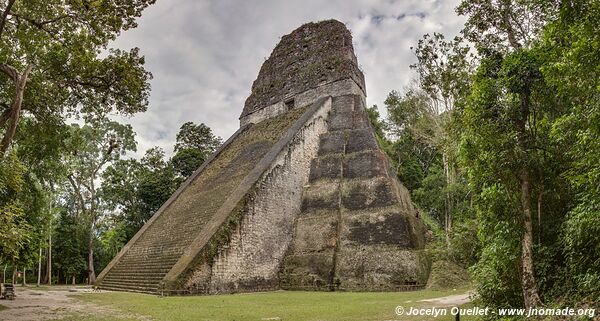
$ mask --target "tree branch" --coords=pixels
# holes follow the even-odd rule
[[[12,7],[16,0],[9,0],[7,6],[4,11],[1,18],[0,23],[0,39],[1,39],[4,29],[5,24],[7,19],[7,17]]]
[[[82,212],[85,210],[85,202],[79,188],[79,186],[76,182],[72,175],[72,174],[67,175],[67,176],[78,198]]]
[[[21,19],[29,23],[40,30],[44,31],[45,32],[51,37],[62,44],[65,45],[64,41],[56,36],[56,33],[46,28],[45,25],[52,23],[65,18],[68,17],[72,17],[69,15],[65,15],[46,21],[44,21],[40,22],[13,12],[9,13],[16,18],[17,18],[17,20]]]
[[[3,157],[5,152],[7,151],[11,144],[15,135],[18,122],[20,117],[22,104],[24,93],[28,79],[29,75],[33,69],[33,65],[29,64],[26,68],[22,75],[17,74],[16,78],[15,87],[15,97],[12,104],[11,109],[10,126],[6,131],[2,140],[0,148],[0,157]]]
[[[17,70],[13,67],[7,64],[0,64],[0,71],[4,72],[7,75],[16,83],[18,82],[18,74]]]

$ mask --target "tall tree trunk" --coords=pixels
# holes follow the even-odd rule
[[[88,280],[89,284],[94,284],[96,281],[96,277],[94,269],[93,248],[93,226],[90,230],[90,233],[88,245]]]
[[[541,236],[542,232],[541,221],[541,213],[542,199],[543,191],[540,191],[537,200],[537,209],[538,229],[538,244],[541,244]]]
[[[448,156],[446,152],[443,152],[442,155],[444,175],[445,175],[447,191],[445,197],[445,231],[447,246],[450,247],[450,233],[451,235],[453,217],[452,216],[454,201],[453,195],[449,191],[448,187],[455,183],[455,177],[454,168],[451,164]]]
[[[522,237],[522,285],[525,307],[528,308],[539,306],[541,303],[535,279],[534,271],[533,248],[533,234],[532,227],[531,206],[530,202],[531,194],[529,172],[526,168],[521,171],[520,183],[521,187],[521,202],[523,217],[524,231]]]
[[[42,258],[42,249],[41,245],[39,251],[38,268],[37,284],[38,288],[40,286],[41,278],[41,272],[42,264],[41,266]]]
[[[52,283],[52,237],[50,232],[49,238],[48,257],[47,276],[48,274],[48,285],[51,285]]]
[[[25,286],[26,286],[26,269],[27,268],[23,267],[23,274],[22,285]]]

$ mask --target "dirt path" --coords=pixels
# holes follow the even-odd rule
[[[426,302],[431,303],[436,306],[459,306],[467,303],[471,301],[470,297],[473,293],[463,293],[465,294],[451,295],[450,296],[421,300],[417,302]]]
[[[134,318],[142,320],[148,320],[147,317],[134,315],[124,315],[122,311],[114,310],[107,307],[80,301],[72,297],[72,294],[90,292],[94,291],[90,287],[78,286],[52,286],[51,288],[45,287],[41,288],[31,287],[17,287],[16,292],[17,296],[15,300],[0,300],[0,305],[4,306],[8,308],[0,311],[0,321],[50,320],[72,315],[88,315],[114,317],[123,317]]]

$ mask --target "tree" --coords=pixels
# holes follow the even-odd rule
[[[540,72],[541,64],[540,53],[530,48],[545,25],[557,12],[559,2],[530,0],[523,1],[503,0],[463,0],[457,8],[457,13],[467,16],[467,21],[462,32],[468,40],[472,41],[486,60],[481,62],[470,98],[470,106],[465,109],[466,124],[468,128],[466,136],[472,138],[478,135],[485,138],[476,140],[479,148],[487,148],[499,153],[495,158],[505,163],[502,169],[493,161],[487,160],[488,169],[502,177],[498,183],[510,190],[510,185],[516,182],[511,180],[516,177],[519,189],[523,231],[521,235],[521,282],[524,304],[528,308],[541,304],[534,268],[532,212],[531,202],[533,189],[543,190],[543,178],[534,183],[533,172],[535,168],[536,160],[545,159],[547,155],[538,153],[549,131],[538,120],[551,120],[556,116],[553,110],[555,103],[551,101],[547,106],[540,105],[549,91]],[[487,121],[494,133],[481,130],[479,134],[474,132],[475,128],[485,126]],[[474,163],[469,161],[468,167],[478,167]],[[487,153],[472,156],[480,159]]]
[[[156,0],[128,0],[84,1],[34,0],[26,1],[8,0],[0,9],[0,72],[6,77],[0,77],[0,126],[4,131],[0,147],[0,158],[4,155],[13,142],[21,116],[25,111],[42,123],[49,118],[63,119],[67,116],[82,115],[101,116],[113,111],[129,114],[145,110],[148,100],[150,74],[143,69],[144,60],[136,47],[128,52],[106,48],[122,31],[136,27],[135,18],[140,16],[143,10]]]
[[[77,276],[86,269],[86,262],[85,258],[87,247],[86,245],[87,233],[85,224],[80,223],[75,216],[71,215],[64,209],[59,216],[54,238],[55,242],[52,249],[55,253],[55,258],[54,263],[65,277],[65,283],[68,278],[71,278],[71,283],[75,284]]]
[[[222,141],[220,137],[214,136],[211,129],[203,123],[197,125],[192,122],[186,122],[181,127],[176,137],[176,143],[174,149],[175,154],[171,160],[175,169],[182,177],[187,178],[219,147]]]
[[[597,73],[600,62],[600,7],[599,1],[583,0],[562,3],[560,13],[556,20],[550,22],[545,29],[541,41],[541,47],[547,55],[547,60],[542,69],[545,79],[556,89],[554,93],[568,109],[553,125],[552,139],[557,144],[568,147],[565,154],[570,160],[569,166],[563,173],[576,195],[576,203],[568,213],[561,232],[561,250],[565,253],[566,273],[573,287],[565,289],[565,297],[575,302],[589,300],[596,300],[600,295],[600,225],[598,221],[600,214],[600,190],[597,185],[600,180],[600,78]]]
[[[26,220],[25,213],[21,205],[17,195],[22,189],[23,181],[23,176],[26,169],[18,160],[14,152],[3,159],[0,159],[0,262],[16,262],[22,255],[23,250],[32,237],[32,229],[30,224]]]
[[[467,16],[467,21],[462,32],[466,38],[478,47],[503,51],[514,50],[524,47],[528,47],[534,42],[546,23],[556,15],[558,7],[561,1],[551,0],[527,0],[523,1],[513,0],[463,0],[456,9],[457,14]]]
[[[105,168],[116,161],[128,151],[134,151],[136,147],[133,130],[130,125],[124,125],[102,118],[80,127],[72,124],[72,134],[68,144],[72,154],[67,156],[65,160],[69,167],[70,174],[67,175],[69,183],[68,192],[76,202],[75,207],[78,217],[86,222],[88,237],[88,274],[90,283],[95,283],[94,255],[95,225],[101,214],[101,200],[98,193],[97,182]]]
[[[511,230],[520,235],[521,256],[519,264],[523,304],[528,308],[541,304],[535,270],[533,214],[537,211],[539,222],[543,209],[549,219],[554,215],[563,216],[568,209],[569,191],[562,182],[561,173],[565,165],[565,146],[551,140],[551,125],[568,109],[552,94],[556,90],[546,82],[541,72],[545,52],[535,49],[521,49],[505,54],[493,51],[486,53],[475,77],[473,90],[461,116],[461,123],[464,129],[461,149],[463,162],[468,169],[471,182],[482,195],[491,190],[485,198],[479,197],[478,202],[481,209],[488,208],[491,212],[505,213],[500,220],[520,224],[521,230]],[[500,211],[497,206],[483,205],[495,202],[496,195],[503,197],[502,204],[516,208],[511,211]],[[497,221],[492,214],[486,214],[489,220]],[[531,204],[537,201],[537,207]],[[488,246],[494,246],[492,241]]]
[[[417,72],[417,89],[407,94],[406,100],[401,102],[403,106],[413,109],[407,112],[401,110],[398,114],[414,113],[414,116],[406,116],[405,122],[408,128],[417,139],[427,143],[441,154],[446,187],[452,186],[456,184],[458,173],[456,169],[456,146],[450,138],[450,119],[457,103],[467,95],[472,69],[472,61],[473,55],[469,54],[470,48],[461,37],[456,37],[450,41],[446,41],[444,35],[435,32],[431,37],[428,33],[419,40],[414,51],[418,62],[410,67]],[[456,200],[449,189],[445,189],[444,224],[448,246],[450,246],[450,234],[452,227],[454,209]]]
[[[170,163],[164,162],[164,153],[160,148],[156,147],[148,150],[140,161],[134,159],[120,160],[109,166],[103,174],[103,179],[101,195],[111,209],[116,211],[118,217],[115,224],[117,228],[123,228],[126,241],[130,239],[175,191],[181,182]]]

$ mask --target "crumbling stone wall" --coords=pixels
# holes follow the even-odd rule
[[[251,95],[247,99],[240,118],[243,124],[249,122],[243,120],[252,114],[268,106],[279,105],[283,109],[286,102],[302,92],[345,79],[350,79],[355,83],[365,92],[364,77],[359,68],[353,49],[351,32],[340,22],[333,19],[316,23],[309,23],[304,25],[287,35],[283,36],[269,57],[261,67],[258,77],[253,83]],[[295,103],[296,107],[305,105]],[[332,92],[328,95],[335,96]]]
[[[220,293],[244,292],[279,289],[279,270],[281,262],[291,240],[294,221],[300,211],[300,203],[303,187],[307,181],[311,160],[316,156],[319,144],[319,136],[326,131],[326,120],[331,107],[331,98],[324,101],[323,105],[301,128],[263,174],[253,189],[235,231],[230,235],[229,242],[219,248],[218,253],[209,266],[203,263],[186,283],[186,288],[193,292],[200,287],[207,293],[215,294]]]
[[[297,219],[292,243],[283,263],[281,274],[282,287],[286,289],[315,290],[329,290],[380,291],[398,290],[425,284],[429,269],[429,263],[424,252],[424,225],[417,218],[407,190],[399,183],[386,155],[379,149],[364,107],[364,98],[360,95],[345,95],[333,98],[332,113],[328,121],[328,133],[322,136],[318,156],[312,162],[308,183],[303,192],[302,211]]]

